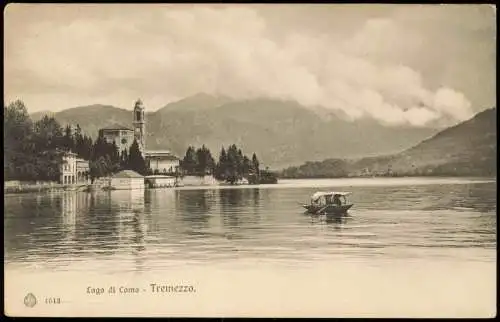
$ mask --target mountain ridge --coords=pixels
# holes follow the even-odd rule
[[[399,153],[354,159],[327,159],[317,162],[307,162],[299,166],[286,168],[282,172],[282,176],[290,178],[321,177],[366,176],[402,176],[425,175],[478,176],[491,176],[496,175],[496,106],[482,111],[467,120],[443,130],[415,145],[410,147]]]
[[[275,169],[303,163],[307,160],[321,160],[333,157],[350,158],[399,152],[438,132],[436,128],[389,127],[379,124],[376,120],[364,119],[358,122],[349,122],[336,112],[328,112],[329,118],[294,101],[284,101],[265,98],[240,100],[224,97],[217,97],[207,94],[198,94],[169,104],[155,111],[146,113],[147,149],[169,149],[182,157],[189,145],[200,146],[204,144],[217,156],[222,146],[237,144],[247,153],[255,152],[260,157],[262,164]],[[132,126],[132,111],[106,104],[92,104],[94,105],[74,107],[52,114],[62,125],[78,123],[84,132],[95,138],[100,128],[115,123]]]

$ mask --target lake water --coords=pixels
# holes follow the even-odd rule
[[[199,291],[190,301],[176,302],[178,310],[148,308],[158,297],[136,306],[136,314],[190,315],[233,316],[490,316],[495,314],[496,286],[496,181],[483,179],[409,178],[371,179],[308,180],[283,180],[277,185],[229,187],[191,187],[153,190],[12,195],[4,197],[4,232],[6,283],[11,275],[11,287],[22,293],[42,277],[58,282],[66,280],[72,285],[72,298],[90,299],[84,295],[87,283],[95,282],[140,283],[146,289],[152,280],[170,278],[196,284]],[[351,191],[349,199],[353,204],[348,216],[329,218],[305,215],[299,203],[308,202],[310,195],[319,190]],[[130,314],[127,298],[102,307],[102,314]],[[193,307],[197,297],[203,307]],[[223,303],[214,299],[224,297]],[[78,308],[88,313],[81,304]]]

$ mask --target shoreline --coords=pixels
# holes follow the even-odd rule
[[[467,178],[496,179],[496,174],[494,175],[398,175],[386,176],[382,175],[366,176],[346,176],[332,177],[324,176],[326,177],[321,176],[297,177],[280,177],[277,179],[286,180],[293,180],[297,179],[301,180],[310,179],[318,180],[325,179],[370,179],[385,179],[396,178],[394,179],[401,178]]]
[[[93,185],[87,184],[64,185],[62,184],[22,184],[15,186],[4,186],[4,195],[13,195],[29,193],[37,193],[54,192],[77,191],[85,191]]]
[[[179,190],[202,189],[243,189],[281,187],[287,187],[291,183],[317,182],[321,184],[310,186],[318,188],[325,187],[323,183],[328,183],[327,186],[331,185],[332,181],[340,181],[336,184],[350,183],[350,185],[361,181],[365,183],[369,182],[376,183],[381,180],[404,183],[404,180],[425,180],[425,182],[409,182],[406,184],[422,184],[427,183],[438,184],[441,180],[465,181],[468,183],[473,183],[478,180],[481,183],[491,183],[496,182],[496,177],[486,176],[438,176],[409,176],[407,177],[355,177],[321,178],[281,178],[276,184],[234,184],[236,185],[220,184],[190,185],[167,187],[144,187],[144,190]],[[67,185],[55,184],[51,185],[43,184],[38,184],[22,185],[12,187],[4,187],[4,196],[10,196],[33,193],[50,193],[73,192],[99,192],[126,191],[132,189],[105,189],[105,187],[91,184],[75,185]],[[370,183],[369,186],[374,185]]]

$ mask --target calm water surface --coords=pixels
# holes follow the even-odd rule
[[[277,185],[254,187],[187,188],[86,193],[80,192],[17,195],[5,196],[4,219],[5,264],[7,268],[44,269],[55,271],[81,271],[90,269],[102,273],[160,271],[174,267],[227,265],[234,267],[252,262],[284,267],[314,266],[323,263],[363,263],[367,265],[415,261],[463,263],[469,262],[496,263],[496,181],[461,179],[342,179],[338,180],[295,180],[283,181]],[[305,215],[298,202],[307,202],[310,195],[317,190],[351,191],[350,201],[355,204],[347,217],[328,218]]]

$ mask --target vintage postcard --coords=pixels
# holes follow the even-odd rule
[[[10,4],[4,7],[4,314],[13,317],[490,317],[496,316],[496,201],[496,9],[493,5],[296,4]]]

